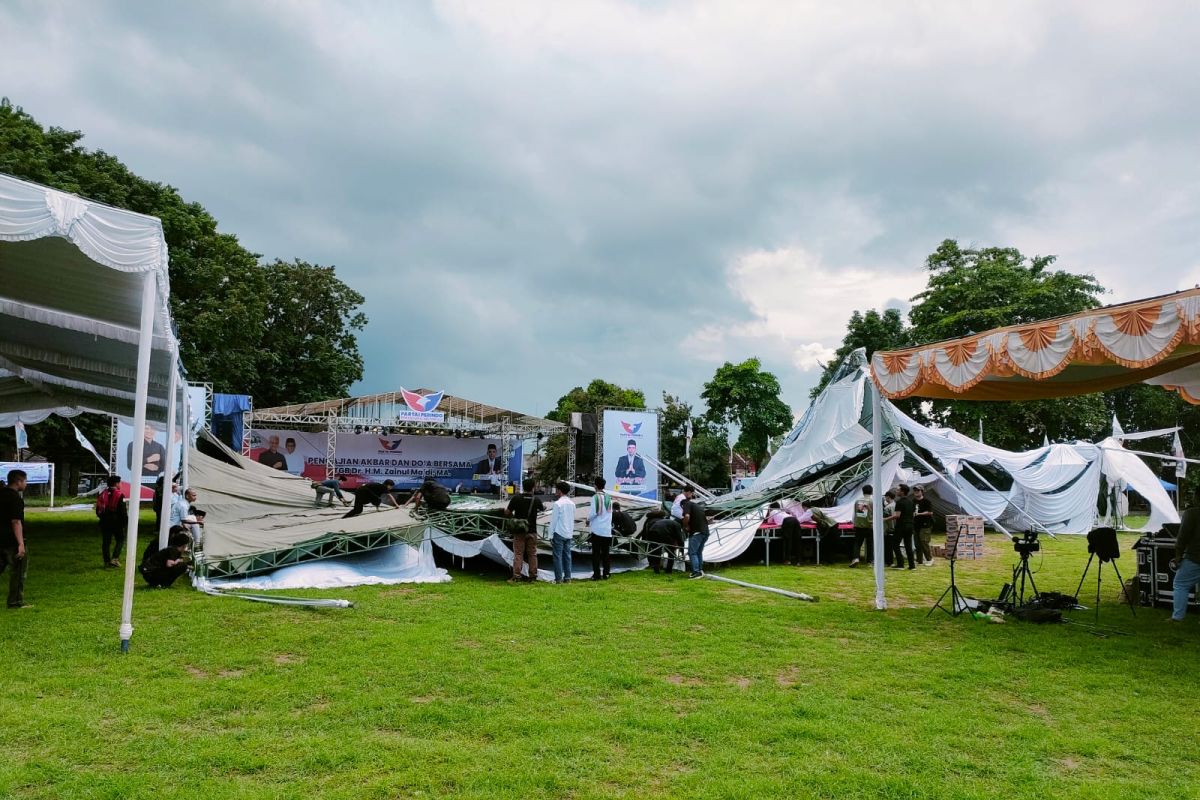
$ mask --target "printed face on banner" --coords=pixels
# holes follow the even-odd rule
[[[154,484],[161,477],[170,472],[171,476],[179,471],[182,457],[181,443],[183,439],[179,430],[175,432],[175,453],[176,457],[174,469],[167,469],[166,435],[164,426],[148,423],[139,434],[143,442],[142,467],[142,484]],[[131,482],[133,471],[133,444],[135,435],[131,424],[119,420],[117,428],[117,462],[114,466],[119,477],[126,483]]]
[[[639,412],[604,410],[603,415],[603,474],[610,489],[653,499],[657,497],[658,479],[658,470],[642,456],[658,459],[658,442],[657,415],[651,412]]]
[[[520,456],[518,451],[505,472],[500,454],[503,445],[496,439],[456,438],[443,436],[383,435],[368,432],[360,433],[337,433],[335,443],[335,472],[346,486],[353,487],[367,482],[391,479],[400,487],[416,488],[428,474],[451,489],[487,491],[520,474]],[[326,432],[307,432],[267,429],[252,431],[251,458],[267,466],[314,480],[325,480],[327,437]]]

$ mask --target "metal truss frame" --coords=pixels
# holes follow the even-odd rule
[[[331,533],[290,547],[210,560],[200,550],[195,561],[195,573],[201,577],[214,578],[245,577],[304,562],[378,550],[398,544],[419,545],[429,525],[424,521],[397,528],[359,533]]]

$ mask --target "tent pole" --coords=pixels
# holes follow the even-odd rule
[[[194,444],[192,436],[193,432],[191,418],[190,399],[187,382],[181,382],[181,399],[183,415],[183,422],[181,426],[184,433],[182,441],[182,455],[181,460],[182,482],[184,486],[190,486],[190,466],[189,453]]]
[[[962,459],[962,463],[969,469],[992,491],[1004,497],[1007,505],[1011,507],[1031,522],[1034,527],[1054,538],[1054,534],[1038,521],[1023,509],[1016,505],[1009,496],[1002,493],[981,474],[974,466],[971,462]]]
[[[966,509],[968,504],[961,502],[967,498],[958,485],[949,477],[933,466],[910,447],[905,446],[905,450],[918,462],[941,480],[946,483],[954,490],[958,500]],[[1011,533],[996,520],[976,505],[975,509],[979,515],[990,522],[997,531],[1011,537]]]
[[[130,490],[130,503],[132,507],[128,516],[125,572],[122,603],[122,613],[119,631],[122,652],[128,652],[133,629],[132,620],[135,562],[137,558],[137,541],[144,453],[142,432],[145,426],[149,389],[149,377],[155,309],[157,272],[144,272],[140,321],[133,428],[135,432],[132,443],[132,470]]]
[[[178,398],[178,355],[173,353],[171,360],[168,395],[168,403],[166,429],[166,453],[165,462],[161,468],[163,479],[164,493],[169,492],[174,482],[177,451],[174,437],[176,418],[176,406]],[[175,501],[173,493],[164,495],[157,536],[159,549],[167,546],[170,516],[166,499],[170,498],[172,507]],[[184,490],[186,484],[180,484],[180,491]]]
[[[873,490],[872,504],[873,532],[873,564],[876,588],[875,605],[877,610],[886,610],[884,558],[883,505],[882,467],[882,406],[879,389],[873,381],[869,381],[872,412],[872,470],[871,483]]]

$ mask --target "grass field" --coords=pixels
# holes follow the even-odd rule
[[[1133,634],[1100,639],[1081,627],[998,624],[924,613],[948,579],[945,566],[889,574],[891,611],[870,611],[872,573],[843,566],[729,567],[721,574],[821,596],[817,605],[723,584],[637,573],[599,584],[508,586],[500,573],[456,574],[449,585],[359,588],[325,593],[355,601],[351,610],[307,610],[211,598],[182,585],[167,591],[137,590],[132,653],[117,653],[121,574],[99,568],[98,538],[87,514],[31,513],[30,608],[0,615],[0,798],[190,798],[595,797],[1182,798],[1198,792],[1197,620],[1171,627],[1163,610],[1139,608],[1136,619],[1114,602],[1117,582],[1108,572],[1101,621]],[[1048,542],[1036,576],[1041,589],[1073,592],[1086,557],[1084,540],[1074,537]],[[993,597],[1014,559],[1010,546],[990,536],[988,558],[963,565],[959,577],[967,594]],[[1136,571],[1128,551],[1120,564],[1127,578]]]

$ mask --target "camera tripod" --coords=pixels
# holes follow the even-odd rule
[[[1013,568],[1012,582],[1002,590],[1001,595],[998,602],[1007,604],[1014,609],[1026,605],[1026,582],[1032,591],[1032,593],[1027,601],[1031,603],[1040,600],[1040,593],[1036,586],[1029,562],[1031,550],[1022,548],[1018,550],[1021,559]]]

